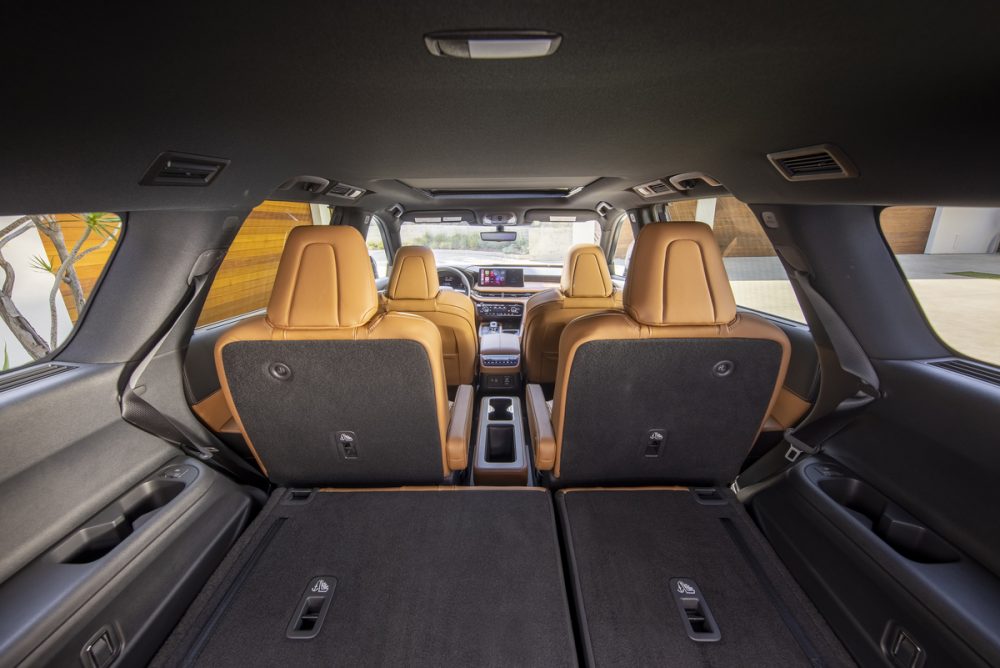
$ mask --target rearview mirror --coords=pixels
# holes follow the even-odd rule
[[[517,231],[485,231],[481,233],[481,238],[483,241],[506,242],[516,241],[517,237]]]

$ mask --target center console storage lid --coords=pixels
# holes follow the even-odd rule
[[[520,339],[518,335],[505,333],[496,332],[482,335],[480,345],[480,351],[482,355],[512,355],[520,353]]]

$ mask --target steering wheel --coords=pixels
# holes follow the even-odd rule
[[[465,272],[453,266],[442,265],[438,267],[438,272],[450,273],[458,277],[462,283],[464,288],[464,291],[467,296],[471,296],[472,287]]]

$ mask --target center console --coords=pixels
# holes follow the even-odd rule
[[[520,389],[520,337],[516,330],[503,330],[497,321],[493,321],[481,330],[480,343],[480,387],[485,392],[505,391],[514,393]]]
[[[484,321],[489,321],[520,320],[524,312],[524,304],[519,301],[515,302],[480,302],[476,304],[477,315]]]
[[[519,398],[510,396],[488,396],[481,399],[479,424],[475,446],[473,466],[473,482],[477,485],[528,485],[529,470]]]
[[[522,412],[521,347],[521,328],[527,300],[541,288],[536,283],[525,285],[523,268],[508,267],[480,267],[478,279],[472,294],[479,322],[479,384],[480,406],[472,464],[472,480],[474,485],[531,485],[530,454],[526,447],[526,431]]]

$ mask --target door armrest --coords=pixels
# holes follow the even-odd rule
[[[529,425],[536,468],[540,470],[551,470],[555,463],[556,443],[550,415],[541,386],[537,384],[529,384],[526,389],[527,409]]]
[[[449,468],[453,471],[461,471],[468,467],[468,452],[471,433],[474,402],[474,388],[470,385],[461,385],[457,389],[450,415],[446,443],[446,451]]]

